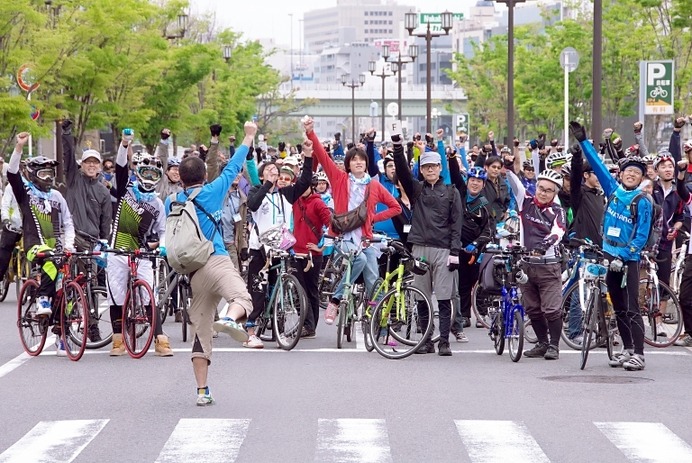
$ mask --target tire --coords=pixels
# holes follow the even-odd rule
[[[402,286],[400,293],[394,288],[387,292],[378,303],[373,311],[370,323],[370,334],[374,348],[379,354],[388,359],[403,359],[414,353],[419,347],[423,345],[431,334],[433,329],[433,321],[432,304],[423,291],[412,285]],[[418,300],[418,303],[410,307],[406,307],[406,320],[398,320],[397,315],[397,303],[402,297],[404,301]],[[390,337],[392,337],[396,325],[400,326],[400,336],[405,336],[409,343],[391,342]],[[424,326],[419,313],[419,304],[427,309],[427,322]]]
[[[337,348],[340,349],[343,347],[343,341],[346,322],[347,303],[343,298],[339,305],[338,311],[337,328]]]
[[[581,334],[582,339],[586,337],[584,331],[583,332],[585,311],[581,306],[579,294],[579,284],[573,284],[563,296],[561,310],[562,314],[563,328],[561,332],[561,338],[563,342],[571,348],[575,350],[581,351],[583,345],[575,341],[574,337]],[[597,339],[592,335],[590,350],[596,346]]]
[[[588,357],[592,342],[595,344],[594,333],[596,326],[596,319],[597,315],[596,310],[596,306],[593,293],[592,292],[587,303],[587,310],[584,318],[583,333],[583,341],[581,347],[580,369],[584,371],[588,358]]]
[[[6,271],[2,281],[0,283],[0,303],[4,301],[9,291],[9,287],[12,281],[10,276],[9,271]]]
[[[611,322],[610,317],[605,317],[605,312],[607,308],[607,302],[605,296],[601,296],[600,299],[601,310],[599,312],[599,323],[601,324],[601,328],[600,332],[606,336],[606,350],[609,360],[613,360],[614,356],[615,348],[614,344],[615,338],[615,327],[611,328]]]
[[[333,259],[330,259],[321,275],[318,290],[320,297],[320,308],[325,310],[331,297],[334,293],[342,275],[341,268],[342,256],[338,256]]]
[[[516,307],[513,311],[513,322],[511,326],[511,332],[507,341],[509,354],[510,357],[513,362],[517,362],[521,359],[524,342],[525,326],[522,311]]]
[[[160,312],[160,320],[162,324],[164,323],[169,311],[173,307],[169,307],[168,301],[162,301],[163,296],[165,295],[168,288],[168,266],[163,257],[155,260],[157,262],[155,275],[157,279],[153,282],[155,286],[153,290],[155,297],[156,305]]]
[[[182,332],[182,341],[187,343],[190,320],[189,322],[189,312],[188,312],[191,302],[191,290],[186,283],[179,284],[178,288],[179,292],[179,297],[178,301],[182,316],[181,330]]]
[[[281,294],[277,294],[274,303],[272,319],[272,326],[276,341],[279,348],[285,350],[290,350],[294,348],[299,341],[304,324],[307,308],[307,297],[297,277],[291,274],[285,274],[281,276]]]
[[[132,286],[132,290],[127,293],[123,309],[122,333],[124,344],[129,355],[133,358],[142,358],[150,347],[154,337],[156,320],[155,312],[156,310],[153,294],[150,286],[146,281],[137,279]]]
[[[37,293],[39,285],[36,280],[30,279],[21,287],[17,304],[17,325],[21,342],[26,353],[31,356],[36,356],[40,354],[45,344],[46,340],[50,317],[39,317],[32,316],[30,312],[35,311]]]
[[[644,340],[649,346],[660,348],[667,347],[673,344],[681,334],[683,325],[681,308],[678,298],[669,286],[663,282],[659,282],[658,291],[653,287],[653,282],[647,278],[642,278],[639,285],[639,302],[645,329],[645,336]],[[665,313],[661,313],[660,308],[665,305]]]
[[[87,301],[80,285],[73,281],[63,287],[63,294],[61,298],[60,316],[61,334],[65,347],[66,354],[69,359],[73,361],[79,361],[84,353],[87,344],[86,339],[89,327],[89,310]]]
[[[502,355],[504,351],[505,343],[505,333],[503,316],[501,311],[498,311],[494,317],[489,328],[491,333],[491,339],[493,339],[494,345],[495,350],[497,355]]]
[[[499,309],[499,303],[502,297],[500,291],[490,291],[483,289],[477,282],[473,288],[471,293],[472,309],[477,321],[480,321],[486,329],[490,328],[489,317],[482,315],[482,312],[487,313],[489,307],[495,307]]]
[[[98,328],[101,339],[100,341],[92,341],[90,334],[87,338],[86,349],[99,349],[108,345],[112,342],[112,325],[110,317],[110,307],[108,295],[108,291],[105,287],[97,286],[92,286],[90,293],[84,292],[89,308],[89,321],[90,325],[99,327]]]
[[[524,324],[525,325],[524,332],[524,340],[529,343],[532,344],[536,344],[538,341],[532,326],[531,320],[527,318],[526,317]]]
[[[389,328],[389,336],[393,337],[395,341],[411,346],[415,345],[419,342],[416,338],[411,336],[412,332],[411,322],[416,314],[412,312],[417,303],[415,299],[417,293],[411,292],[406,292],[405,297],[406,319],[403,323],[399,321],[393,324]],[[433,311],[432,320],[432,327],[430,335],[432,343],[436,343],[439,339],[439,311]],[[408,285],[402,284],[402,293],[405,287],[412,285],[412,281]],[[429,300],[431,309],[433,306]]]
[[[263,313],[256,321],[256,335],[264,342],[270,342],[274,340],[274,333],[272,329],[271,330],[272,323],[271,319],[266,318]]]

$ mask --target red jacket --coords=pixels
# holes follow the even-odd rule
[[[305,254],[309,252],[306,246],[308,243],[319,244],[319,236],[316,236],[310,225],[312,225],[321,237],[323,226],[329,226],[331,217],[331,213],[318,194],[312,194],[306,197],[299,197],[293,205],[293,232],[296,242],[293,248],[296,253]],[[322,254],[315,251],[311,251],[315,254]],[[304,218],[304,213],[310,222]]]
[[[349,174],[340,170],[326,152],[316,134],[312,131],[307,136],[313,143],[313,156],[323,168],[330,182],[334,203],[334,214],[340,214],[348,212],[349,193],[350,187]],[[379,182],[371,181],[368,199],[367,221],[361,228],[363,237],[372,238],[372,229],[375,222],[384,221],[400,214],[401,207],[395,199]],[[375,212],[377,203],[383,203],[388,208],[379,213]],[[335,234],[330,228],[330,234]]]

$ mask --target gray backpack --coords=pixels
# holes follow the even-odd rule
[[[218,229],[219,225],[208,212],[195,201],[195,197],[200,193],[201,188],[196,188],[183,203],[176,200],[176,193],[170,195],[170,211],[166,220],[166,252],[168,262],[175,271],[181,274],[188,274],[197,270],[204,266],[214,251],[213,241],[207,239],[200,228],[196,208],[205,213],[215,226],[215,234]]]

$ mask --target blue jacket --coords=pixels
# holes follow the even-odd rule
[[[632,223],[630,205],[635,196],[642,192],[638,189],[627,190],[613,179],[605,165],[601,160],[592,144],[588,141],[582,141],[580,146],[589,163],[593,167],[595,175],[597,176],[607,198],[614,194],[613,200],[607,203],[603,223],[603,250],[607,253],[624,261],[639,261],[641,253],[647,242],[652,218],[652,203],[643,197],[639,199],[637,223]]]

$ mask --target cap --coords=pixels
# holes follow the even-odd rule
[[[421,166],[429,164],[441,164],[441,158],[440,154],[434,151],[427,151],[421,155],[419,163]]]
[[[288,166],[285,165],[280,168],[279,172],[280,176],[282,174],[288,174],[292,177],[290,178],[295,178],[295,174],[292,168]]]
[[[98,160],[100,162],[98,163],[102,162],[101,154],[97,151],[92,149],[88,149],[83,152],[81,159],[82,162],[90,158],[94,158]]]
[[[283,164],[286,165],[294,166],[294,167],[299,165],[299,161],[297,157],[288,155],[290,156],[286,156],[283,160]]]

